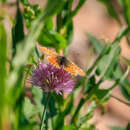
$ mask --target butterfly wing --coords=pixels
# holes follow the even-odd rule
[[[45,47],[41,46],[38,44],[37,43],[37,48],[43,53],[49,55],[51,55],[47,57],[47,58],[49,62],[50,63],[56,67],[59,68],[60,66],[58,62],[58,54],[55,52]],[[72,62],[68,60],[67,61],[67,66],[63,66],[65,70],[73,75],[78,75],[85,76],[85,72]]]
[[[47,58],[49,63],[53,65],[58,68],[60,67],[58,61],[57,60],[57,56],[48,56],[48,58]]]
[[[78,75],[85,76],[85,72],[72,62],[70,61],[68,61],[67,65],[64,69],[69,72],[73,75],[76,75],[74,76]]]
[[[43,53],[49,55],[53,55],[55,56],[59,55],[55,52],[45,47],[41,46],[38,44],[37,45],[38,50],[39,50]]]

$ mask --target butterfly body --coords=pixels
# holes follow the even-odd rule
[[[55,66],[59,68],[59,67],[63,67],[67,72],[71,73],[71,74],[76,76],[77,75],[85,76],[85,72],[72,62],[70,61],[64,56],[59,55],[55,52],[45,47],[43,47],[39,45],[37,45],[38,49],[43,53],[47,55],[49,55],[48,58],[49,63],[50,63]]]
[[[68,60],[67,59],[65,56],[57,56],[57,61],[59,64],[59,66],[63,66],[67,67]]]

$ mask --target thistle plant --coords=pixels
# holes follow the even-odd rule
[[[40,63],[37,68],[33,71],[32,78],[31,77],[32,85],[34,86],[38,86],[44,91],[48,93],[48,92],[52,92],[54,91],[58,94],[62,94],[63,91],[68,93],[72,92],[73,89],[75,84],[71,77],[71,75],[66,71],[62,68],[57,68],[54,66],[50,64],[46,64]]]

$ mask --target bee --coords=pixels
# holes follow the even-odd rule
[[[70,73],[70,74],[75,76],[78,75],[85,76],[85,72],[71,61],[69,60],[64,56],[60,55],[54,51],[51,50],[45,47],[41,46],[37,44],[37,46],[38,50],[42,52],[44,54],[48,55],[47,59],[49,63],[53,65],[58,68],[63,67],[63,69]]]

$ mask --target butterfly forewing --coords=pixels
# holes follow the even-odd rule
[[[48,58],[47,58],[49,63],[50,63],[56,67],[59,68],[60,67],[58,62],[57,61],[57,56],[48,56]]]
[[[48,55],[52,55],[57,56],[58,55],[55,51],[51,51],[51,50],[45,47],[41,46],[37,44],[37,48],[43,53]]]

